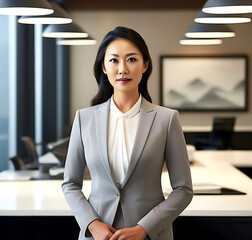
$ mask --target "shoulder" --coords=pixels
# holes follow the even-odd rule
[[[88,107],[86,108],[78,109],[76,112],[76,114],[79,113],[79,115],[81,118],[86,116],[90,116],[94,114],[95,112],[99,110],[103,110],[107,109],[107,108],[109,105],[109,100],[106,101],[106,102],[93,106]]]
[[[173,109],[158,105],[154,104],[153,105],[156,111],[167,114],[174,114],[175,112],[179,112],[175,109]]]
[[[151,103],[146,100],[143,101],[143,106],[147,112],[155,112],[155,120],[154,122],[160,126],[163,126],[163,128],[168,128],[169,130],[171,126],[176,126],[174,125],[180,126],[179,114],[177,110],[165,107]]]
[[[79,112],[80,115],[83,115],[92,113],[96,110],[100,108],[99,107],[101,104],[97,105],[84,108],[78,109],[77,112]]]
[[[172,123],[173,122],[179,122],[179,112],[177,110],[161,106],[157,105],[154,104],[154,107],[157,113],[157,119],[159,119],[159,122],[163,122],[168,124],[169,127]]]
[[[95,122],[95,113],[105,111],[105,113],[108,106],[108,101],[94,106],[93,106],[80,109],[77,110],[75,116],[74,121],[79,122],[80,125],[82,129],[85,129],[91,127]],[[104,116],[104,114],[101,115]],[[101,116],[100,114],[99,116]]]
[[[149,102],[145,99],[143,97],[143,107],[148,110],[152,110],[158,113],[157,114],[157,115],[169,117],[175,114],[176,116],[178,113],[179,112],[175,109],[173,109],[165,107],[155,104]]]
[[[152,110],[156,112],[155,121],[156,124],[160,127],[160,125],[163,129],[167,129],[170,133],[171,129],[173,131],[182,131],[182,127],[180,121],[179,113],[178,110],[169,108],[154,104],[147,102],[151,105],[149,105],[152,109]]]

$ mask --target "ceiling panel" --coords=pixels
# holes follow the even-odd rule
[[[128,1],[120,0],[69,0],[65,0],[65,2],[67,9],[71,9],[75,10],[79,9],[86,10],[148,10],[169,9],[201,9],[204,4],[207,0],[126,0]]]

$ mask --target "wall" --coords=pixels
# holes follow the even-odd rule
[[[231,26],[237,35],[235,38],[225,39],[222,45],[214,46],[184,46],[179,44],[179,40],[183,37],[184,33],[194,24],[193,19],[199,10],[177,11],[166,11],[71,11],[70,13],[74,21],[86,30],[92,36],[98,41],[97,45],[91,46],[71,46],[71,119],[73,118],[75,111],[79,108],[90,106],[90,101],[97,91],[97,85],[92,73],[95,56],[99,45],[106,33],[117,26],[124,26],[132,28],[139,32],[145,40],[149,48],[153,62],[153,72],[148,84],[150,94],[154,103],[159,105],[159,83],[160,79],[159,60],[160,55],[206,55],[245,54],[252,58],[252,30],[252,23],[242,24]],[[236,124],[239,126],[252,126],[252,110],[251,106],[248,112],[238,113],[231,112],[227,113],[206,113],[181,113],[181,121],[183,126],[210,126],[214,116],[236,116],[237,120]],[[252,105],[252,74],[249,75],[249,92],[251,93],[249,99],[249,106]],[[252,69],[252,61],[249,61],[249,69]]]

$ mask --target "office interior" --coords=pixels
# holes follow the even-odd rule
[[[235,33],[235,37],[223,38],[221,45],[183,45],[179,42],[188,30],[195,24],[194,19],[207,1],[203,0],[186,1],[147,1],[143,0],[124,2],[110,0],[106,1],[56,0],[56,3],[65,8],[75,23],[96,40],[96,44],[92,45],[69,46],[57,45],[57,39],[41,37],[47,25],[37,24],[33,25],[17,23],[18,16],[0,15],[0,169],[0,239],[60,239],[78,239],[78,226],[69,207],[66,203],[60,188],[63,177],[65,160],[72,123],[76,110],[90,106],[90,102],[97,91],[97,84],[93,74],[93,65],[99,45],[107,32],[118,26],[125,26],[133,29],[140,33],[147,43],[153,63],[153,71],[148,82],[148,88],[154,104],[161,105],[162,57],[226,57],[230,59],[240,57],[246,60],[244,74],[246,81],[244,91],[246,96],[243,109],[199,109],[179,110],[181,123],[187,144],[193,182],[195,189],[200,188],[201,192],[196,191],[191,203],[174,222],[174,239],[225,239],[229,240],[238,239],[247,240],[252,239],[252,140],[252,60],[252,37],[252,23],[228,24]],[[162,177],[164,196],[168,196],[170,189],[168,174],[164,170]],[[214,132],[214,123],[219,123],[226,128],[229,120],[235,120],[229,125],[230,129],[227,135],[222,129],[219,135]],[[87,197],[90,193],[91,182],[89,173],[87,169],[84,178],[84,192]],[[251,18],[252,13],[245,15]]]

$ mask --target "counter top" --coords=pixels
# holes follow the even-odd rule
[[[210,183],[217,184],[223,187],[233,188],[248,193],[245,195],[225,195],[201,196],[195,195],[191,203],[181,215],[186,216],[252,216],[252,180],[233,166],[241,163],[252,164],[252,151],[195,151],[195,164],[192,164],[191,168],[193,183]],[[34,181],[0,181],[0,216],[71,216],[72,214],[64,198],[61,188],[62,180],[38,180]],[[166,192],[165,196],[169,195],[167,192],[170,188],[168,175],[166,171],[162,175],[163,190]],[[84,193],[88,198],[91,188],[91,180],[84,180]]]
[[[252,181],[249,177],[238,170],[235,166],[242,166],[240,165],[252,166],[252,151],[197,151],[195,154],[195,161],[199,161],[199,164],[191,167],[192,179],[193,183],[211,183],[219,185],[223,187],[232,188],[247,193],[246,195],[224,195],[202,196],[194,196],[192,202],[182,214],[184,216],[252,216]]]

